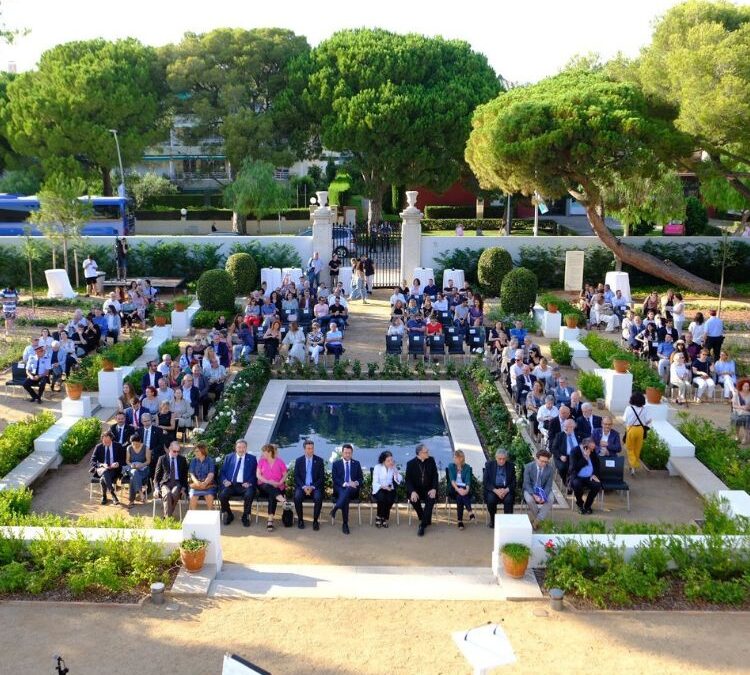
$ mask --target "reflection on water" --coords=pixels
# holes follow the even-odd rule
[[[442,469],[450,462],[452,447],[446,424],[441,411],[439,395],[409,395],[288,394],[271,441],[279,446],[282,459],[288,464],[302,453],[302,442],[309,437],[315,442],[316,454],[328,460],[332,452],[348,441],[355,447],[355,457],[366,467],[374,466],[381,451],[387,449],[393,453],[397,463],[402,466],[413,457],[417,443],[425,443]]]

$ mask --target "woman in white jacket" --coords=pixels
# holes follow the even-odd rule
[[[373,471],[372,495],[377,503],[377,515],[375,523],[376,527],[388,528],[389,518],[391,509],[396,499],[396,488],[402,481],[402,477],[395,465],[395,461],[390,451],[383,451],[378,458],[378,462]]]

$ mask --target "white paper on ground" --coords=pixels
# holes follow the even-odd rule
[[[511,644],[502,627],[497,624],[485,624],[487,625],[453,633],[452,637],[459,650],[467,660],[475,672],[482,672],[499,666],[508,665],[516,662],[516,658]]]

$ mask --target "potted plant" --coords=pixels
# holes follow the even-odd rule
[[[192,535],[189,539],[184,539],[180,546],[180,556],[182,564],[188,572],[196,572],[201,570],[204,564],[207,551],[208,541],[198,538],[194,531]]]
[[[530,548],[522,544],[514,543],[507,543],[501,549],[503,564],[506,574],[514,578],[521,578],[525,575],[531,553]]]
[[[85,376],[81,369],[70,370],[72,371],[66,376],[65,385],[67,397],[71,400],[80,400],[83,390]]]
[[[183,312],[186,310],[187,304],[185,300],[183,299],[176,299],[174,302],[174,310],[177,312]]]
[[[648,403],[653,404],[660,404],[662,396],[665,390],[665,383],[661,382],[655,382],[651,385],[646,387],[645,392],[646,398]]]
[[[572,329],[578,326],[579,319],[578,315],[570,313],[572,314],[566,314],[564,317],[565,322],[567,327]]]
[[[550,313],[557,313],[558,309],[558,305],[554,303],[550,302],[548,303],[547,304],[547,311]]]
[[[613,359],[612,364],[614,369],[616,373],[622,374],[627,373],[630,365],[629,361],[622,359]]]
[[[102,371],[107,372],[113,372],[115,367],[115,363],[113,359],[105,354],[107,353],[105,351],[101,356],[101,363]]]
[[[157,309],[154,313],[154,322],[156,326],[165,326],[170,318],[170,313],[166,311],[161,309]]]

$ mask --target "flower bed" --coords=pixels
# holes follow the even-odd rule
[[[33,451],[35,439],[42,434],[55,423],[54,417],[48,410],[27,418],[25,420],[9,424],[0,435],[0,476],[5,476]]]

